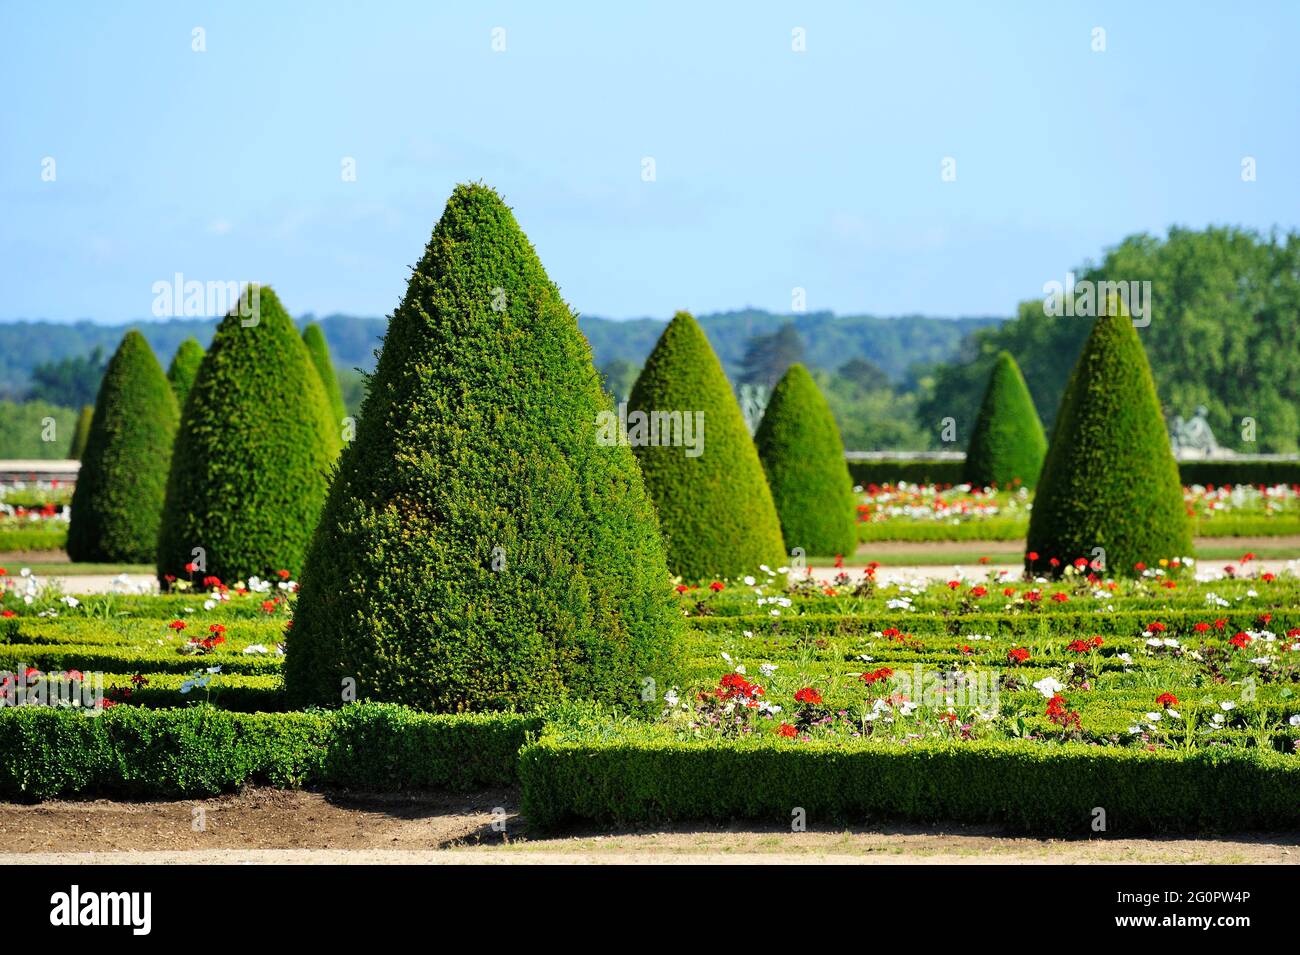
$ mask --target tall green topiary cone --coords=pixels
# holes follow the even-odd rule
[[[81,460],[84,455],[93,416],[93,405],[84,405],[81,410],[76,422],[68,456],[74,460]]]
[[[309,323],[303,331],[302,337],[321,380],[333,417],[335,429],[341,431],[347,412],[326,339],[320,327],[314,323]]]
[[[259,307],[249,310],[247,294],[219,325],[190,392],[176,440],[157,554],[158,574],[188,578],[185,565],[193,560],[203,573],[228,582],[256,574],[264,577],[283,569],[299,575],[305,551],[326,494],[329,470],[339,450],[339,435],[318,376],[293,323],[269,286],[258,289]],[[195,561],[194,548],[202,548],[203,561]],[[256,318],[241,316],[241,310],[255,312]]]
[[[668,550],[670,571],[690,580],[747,575],[764,563],[774,567],[785,561],[781,529],[771,493],[756,450],[725,374],[703,331],[689,314],[680,311],[666,328],[640,374],[628,402],[627,431],[655,506]],[[678,427],[675,437],[662,423],[666,414],[683,425],[703,422],[696,435]],[[658,412],[661,425],[655,438],[646,424]],[[688,446],[698,440],[697,450]]]
[[[184,340],[178,348],[168,369],[167,375],[177,399],[179,406],[183,412],[186,399],[192,387],[204,357],[204,350],[197,340],[191,337]]]
[[[67,543],[68,556],[75,561],[136,563],[151,560],[156,544],[167,476],[179,415],[177,404],[165,374],[144,337],[134,329],[126,334],[107,367],[97,397],[73,495]]]
[[[599,442],[598,422],[613,414],[576,322],[505,203],[487,186],[456,187],[393,317],[350,444],[346,447],[310,550],[285,661],[286,692],[295,705],[339,703],[346,679],[355,679],[357,696],[443,711],[525,708],[571,696],[641,707],[644,690],[669,686],[680,627],[651,505],[629,449]]]
[[[857,538],[853,484],[848,469],[841,435],[829,406],[809,373],[801,364],[793,364],[775,386],[754,439],[776,507],[785,544],[791,551],[800,547],[807,556],[851,555],[856,548]]]
[[[1179,478],[1146,356],[1132,323],[1116,301],[1107,316],[1097,318],[1066,387],[1033,504],[1026,549],[1039,557],[1026,565],[1035,573],[1049,572],[1048,560],[1058,557],[1062,568],[1077,558],[1094,559],[1094,548],[1104,548],[1106,572],[1117,575],[1133,575],[1136,562],[1154,563],[1160,559],[1191,554],[1192,545]]]
[[[976,487],[1009,486],[1017,479],[1030,489],[1036,485],[1047,449],[1045,433],[1022,374],[1013,357],[1003,350],[995,362],[966,454],[965,480]]]

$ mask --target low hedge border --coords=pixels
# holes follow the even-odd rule
[[[810,823],[858,823],[877,818],[1005,824],[1015,829],[1091,836],[1095,807],[1106,810],[1106,834],[1291,827],[1300,823],[1300,804],[1294,796],[1300,781],[1300,760],[1279,753],[1229,748],[1158,752],[1068,744],[982,742],[891,744],[794,743],[769,737],[738,742],[670,740],[633,732],[625,738],[567,741],[545,738],[525,746],[519,756],[523,814],[531,826],[545,831],[572,822],[631,824],[744,819],[789,826],[795,808],[803,808]]]
[[[236,713],[205,706],[165,710],[117,705],[94,717],[72,710],[30,706],[0,709],[0,798],[31,801],[71,795],[165,798],[210,796],[252,782],[284,787],[323,785],[378,791],[437,788],[465,791],[515,783],[518,749],[542,728],[542,717],[516,714],[431,715],[389,704],[356,704],[339,710],[280,713]]]
[[[1185,486],[1212,484],[1216,486],[1238,484],[1255,485],[1300,484],[1300,460],[1267,460],[1259,461],[1223,460],[1182,461],[1178,465],[1181,483]],[[856,485],[896,483],[903,481],[919,484],[941,484],[956,485],[964,482],[964,459],[931,461],[904,459],[879,459],[870,461],[850,460],[847,466]]]

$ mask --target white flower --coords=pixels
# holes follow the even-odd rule
[[[1222,710],[1226,711],[1230,711],[1236,708],[1235,702],[1231,701],[1222,701],[1219,705]]]
[[[1290,726],[1296,727],[1300,727],[1300,714],[1290,716],[1288,722]]]
[[[754,577],[748,575],[743,578],[744,585],[748,586],[753,586],[756,582]]]
[[[741,675],[747,675],[746,667],[742,664],[738,664],[735,668],[735,672]]]
[[[764,677],[770,677],[778,670],[778,666],[770,663],[765,663],[760,665],[760,671]]]
[[[68,595],[62,598],[63,603],[70,608],[74,608],[78,606],[80,602],[76,597]]]
[[[1066,687],[1053,677],[1049,676],[1032,684],[1045,698],[1050,698]]]
[[[269,653],[269,650],[264,645],[259,643],[250,645],[244,648],[243,653],[246,654],[262,654]]]
[[[1148,722],[1152,723],[1159,722],[1163,716],[1157,712],[1149,712],[1144,715]]]
[[[1166,712],[1169,717],[1176,719],[1181,719],[1179,712],[1173,709],[1167,709]]]
[[[664,695],[665,704],[669,707],[675,708],[679,701],[679,696],[675,688],[670,688]]]

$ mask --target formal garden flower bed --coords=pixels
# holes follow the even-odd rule
[[[335,785],[344,779],[379,789],[523,782],[527,807],[541,826],[578,818],[625,821],[736,815],[772,819],[796,805],[833,815],[873,814],[999,820],[1031,828],[1063,827],[1092,798],[1136,828],[1183,828],[1203,824],[1287,824],[1294,818],[1268,794],[1296,773],[1300,720],[1300,582],[1294,570],[1260,573],[1250,559],[1210,568],[1177,557],[1122,581],[1072,566],[1059,580],[998,575],[879,585],[873,571],[818,585],[783,568],[761,568],[743,578],[676,588],[688,635],[675,684],[658,688],[651,716],[567,703],[526,715],[430,716],[400,707],[366,705],[294,712],[286,705],[280,671],[290,641],[297,584],[286,576],[225,583],[210,577],[175,582],[169,594],[68,597],[33,576],[9,575],[0,584],[0,670],[7,671],[5,692],[48,704],[0,709],[0,792],[24,800],[73,793],[196,795],[255,781],[284,785]],[[1158,784],[1198,788],[1210,801],[1188,816],[1182,801],[1140,804],[1132,788]],[[1264,787],[1264,793],[1220,803],[1227,779]],[[753,790],[717,784],[722,765],[754,781]]]
[[[859,541],[1024,540],[1034,497],[1031,490],[1021,486],[1011,488],[973,487],[969,484],[945,485],[901,483],[871,484],[856,490]],[[1183,489],[1185,507],[1195,535],[1210,537],[1280,536],[1300,534],[1300,485],[1272,485],[1188,486]]]

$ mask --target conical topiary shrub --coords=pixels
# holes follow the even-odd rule
[[[841,435],[830,408],[810,374],[801,364],[793,364],[773,389],[754,439],[772,493],[786,547],[792,551],[798,547],[808,556],[851,555],[857,547],[855,502]]]
[[[1003,350],[996,358],[966,455],[965,480],[976,487],[1009,486],[1017,480],[1030,489],[1036,485],[1047,449],[1047,443],[1043,428],[1024,379],[1013,357]]]
[[[90,426],[93,418],[93,405],[84,405],[81,410],[76,421],[73,435],[69,450],[69,458],[75,460],[81,460],[84,454],[89,435]]]
[[[526,708],[569,696],[637,706],[668,687],[680,625],[651,505],[628,448],[599,442],[598,423],[611,412],[576,322],[505,203],[487,186],[456,187],[392,319],[359,416],[356,437],[345,449],[309,554],[285,662],[286,692],[295,705],[339,703],[354,685],[357,696],[442,711]]]
[[[762,563],[773,567],[784,562],[784,549],[777,512],[755,446],[722,368],[703,331],[689,314],[680,311],[666,328],[644,366],[627,405],[627,439],[634,448],[658,515],[672,573],[691,580],[737,576],[754,572]]]
[[[1050,559],[1057,558],[1061,569],[1080,558],[1091,561],[1103,553],[1107,573],[1131,576],[1135,564],[1191,554],[1192,546],[1179,477],[1146,355],[1130,320],[1115,301],[1109,315],[1097,318],[1067,384],[1034,500],[1027,541],[1027,568],[1036,573],[1051,573]]]
[[[152,558],[156,545],[170,458],[180,412],[166,376],[143,335],[134,330],[127,333],[107,366],[96,401],[72,499],[66,551],[73,561],[145,563]]]
[[[196,377],[204,356],[204,350],[197,340],[191,337],[184,340],[178,348],[168,369],[167,376],[175,394],[179,405],[183,412],[186,399]]]
[[[322,331],[316,323],[309,323],[303,331],[302,337],[318,373],[330,406],[336,431],[341,431],[347,412],[329,350],[328,344]]]
[[[254,574],[266,576],[284,569],[297,576],[328,486],[328,471],[338,452],[338,435],[318,376],[293,323],[269,286],[258,289],[259,307],[247,309],[248,295],[219,325],[190,392],[176,440],[157,555],[158,574],[187,578],[186,563],[197,564],[196,575],[215,576],[228,583]],[[256,318],[244,318],[240,310],[254,312]]]

